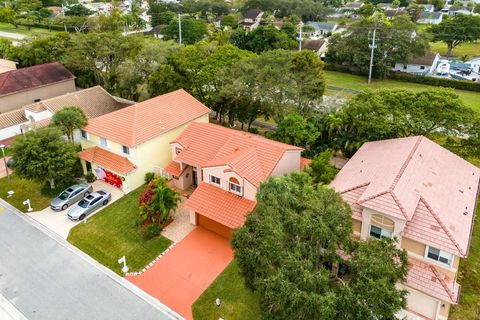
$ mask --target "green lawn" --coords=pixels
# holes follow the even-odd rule
[[[6,177],[0,179],[0,197],[5,200],[18,209],[23,212],[27,212],[28,207],[27,207],[21,203],[27,199],[30,199],[31,205],[35,212],[44,209],[50,205],[51,198],[46,196],[41,193],[42,186],[38,183],[33,181],[19,178],[14,175],[11,176],[11,180],[9,183]],[[11,198],[7,198],[7,192],[12,189],[15,193]],[[4,161],[1,158],[0,161]]]
[[[475,42],[471,43],[466,43],[454,48],[452,53],[454,56],[461,57],[465,55],[467,55],[470,57],[476,57],[480,56],[480,42]],[[440,53],[440,55],[446,55],[447,51],[447,46],[445,43],[441,42],[436,42],[434,43],[430,43],[431,51],[434,52]]]
[[[241,320],[245,319],[254,320],[261,319],[261,312],[258,295],[246,288],[243,278],[235,261],[233,261],[217,278],[213,283],[199,298],[192,306],[193,316],[195,320],[216,320],[220,318],[231,320]],[[221,306],[216,308],[215,301],[217,297],[221,299]]]
[[[30,35],[33,33],[58,33],[62,31],[58,31],[54,30],[50,31],[48,29],[38,28],[31,28],[29,31],[28,28],[23,26],[18,26],[20,27],[16,28],[12,25],[8,23],[0,22],[0,31],[12,33],[16,33],[26,35]]]
[[[138,206],[138,197],[145,189],[145,187],[140,187],[110,205],[96,214],[92,217],[87,219],[87,223],[82,223],[73,228],[69,233],[68,241],[83,251],[102,264],[121,275],[121,266],[117,262],[118,259],[125,255],[131,272],[139,271],[153,260],[171,244],[171,241],[161,236],[150,240],[146,240],[138,233],[138,227],[134,224],[137,220],[139,211]]]
[[[366,77],[331,71],[325,71],[326,80],[328,85],[362,91],[368,88],[376,89],[385,88],[398,88],[419,91],[432,88],[432,86],[421,84],[391,80],[374,80],[371,85],[368,85]],[[480,112],[480,93],[476,92],[461,90],[455,90],[465,104],[475,110]]]
[[[468,259],[461,261],[458,279],[461,286],[460,303],[451,310],[449,320],[472,320],[479,319],[480,311],[480,223],[478,219],[474,227]],[[477,210],[476,217],[478,218],[480,214],[480,202]]]

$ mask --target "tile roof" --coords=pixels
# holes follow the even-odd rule
[[[135,169],[135,165],[129,161],[126,157],[121,156],[99,147],[92,147],[79,152],[78,154],[81,159],[91,162],[106,168],[117,173],[122,174],[127,174]]]
[[[306,39],[308,40],[304,40],[302,44],[302,48],[305,49],[317,51],[320,50],[326,41],[327,40],[322,39],[318,40],[312,40]]]
[[[182,89],[180,89],[136,104],[91,120],[83,130],[126,146],[133,147],[138,145],[209,113],[210,109],[197,100],[192,96]]]
[[[454,304],[458,303],[458,299],[460,286],[452,279],[438,271],[434,266],[413,258],[409,256],[409,269],[405,283],[407,286],[425,293],[441,300]]]
[[[446,251],[461,256],[467,255],[480,180],[480,169],[428,139],[424,137],[407,137],[366,143],[341,170],[331,184],[335,190],[345,196],[349,191],[366,185],[361,196],[354,200],[356,204],[399,218],[407,222],[404,231],[406,237],[410,236],[423,243],[442,248]]]
[[[185,203],[185,207],[188,207],[200,214],[233,229],[241,226],[244,224],[246,214],[250,212],[254,209],[256,202],[244,198],[202,181],[195,191]]]
[[[307,158],[301,157],[300,158],[300,170],[304,170],[306,166],[308,166],[312,161],[312,160]]]
[[[413,57],[409,58],[408,61],[409,64],[424,65],[431,66],[434,62],[437,56],[437,53],[430,52],[426,52],[423,56]]]
[[[0,129],[16,125],[23,124],[29,120],[25,116],[25,110],[37,113],[48,109],[51,113],[55,113],[68,106],[76,106],[82,109],[89,119],[97,117],[120,109],[130,104],[123,101],[119,101],[112,96],[104,89],[100,85],[86,89],[77,91],[41,101],[12,111],[0,114]],[[40,123],[25,124],[23,129],[36,128],[48,125],[50,120],[48,119]]]
[[[209,123],[199,123],[193,122],[187,128],[174,142],[179,143],[183,148],[181,152],[177,155],[175,159],[198,167],[230,166],[232,170],[256,186],[268,178],[285,152],[290,150],[301,151],[301,148],[270,140],[260,136],[232,129]]]
[[[181,167],[180,163],[176,162],[177,161],[172,160],[165,166],[164,171],[165,171],[177,177],[181,176],[184,170],[181,169]]]
[[[75,79],[74,75],[61,64],[57,62],[51,62],[53,63],[48,63],[20,69],[14,70],[0,74],[0,96],[1,96],[13,93],[59,82],[71,79]]]

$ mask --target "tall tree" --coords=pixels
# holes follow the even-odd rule
[[[445,17],[440,24],[432,25],[429,30],[433,35],[433,41],[441,41],[448,45],[447,55],[451,56],[454,48],[464,43],[472,42],[480,38],[480,17],[476,16],[459,14],[453,17]]]
[[[42,182],[48,182],[52,190],[58,181],[71,178],[73,174],[75,165],[78,160],[74,145],[64,140],[60,131],[55,128],[45,128],[28,132],[24,135],[17,138],[12,144],[13,154],[13,158],[15,165],[15,172],[18,176]]]
[[[278,124],[277,129],[269,134],[268,136],[273,139],[279,141],[289,144],[305,148],[308,151],[310,147],[316,140],[320,134],[316,126],[300,115],[296,113],[291,113]]]
[[[182,38],[182,43],[187,44],[193,44],[199,41],[204,38],[208,31],[206,23],[203,20],[191,18],[181,18]],[[166,40],[172,39],[178,41],[179,41],[179,26],[178,19],[173,19],[164,29],[163,27],[162,33]]]
[[[268,319],[316,319],[365,320],[394,318],[394,314],[406,304],[406,292],[396,288],[396,283],[405,279],[408,267],[406,252],[397,248],[392,240],[373,240],[358,244],[351,240],[352,226],[351,209],[334,191],[326,186],[314,186],[309,176],[305,173],[294,173],[288,176],[271,178],[262,184],[257,194],[257,206],[247,217],[245,225],[234,233],[232,244],[235,250],[235,257],[248,286],[259,293],[263,310]],[[339,262],[349,266],[348,274],[333,274],[330,266]],[[350,254],[350,259],[344,260],[339,254],[339,248]]]
[[[53,115],[51,122],[53,126],[57,127],[63,134],[65,134],[70,142],[74,142],[74,131],[83,128],[87,123],[87,118],[83,110],[78,107],[74,106],[68,106],[59,111]]]

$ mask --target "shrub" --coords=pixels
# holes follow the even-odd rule
[[[426,76],[421,76],[400,72],[392,72],[389,78],[400,81],[411,82],[444,87],[448,87],[456,89],[480,92],[480,83],[471,81],[461,80],[456,80],[445,78],[441,78]]]
[[[85,178],[88,183],[92,183],[96,180],[96,176],[91,172],[90,172],[86,174],[85,177]]]
[[[144,180],[146,184],[148,184],[155,178],[155,174],[152,172],[147,172],[144,177]]]
[[[143,236],[148,240],[159,236],[161,231],[160,225],[152,223],[145,228],[143,230]]]

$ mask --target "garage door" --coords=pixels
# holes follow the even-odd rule
[[[414,290],[407,288],[409,292],[407,299],[407,307],[408,309],[426,317],[429,319],[435,319],[437,310],[437,300],[431,297]]]
[[[218,234],[223,237],[229,239],[231,239],[232,235],[232,229],[229,228],[217,222],[202,215],[197,213],[196,215],[197,217],[197,224],[202,227],[215,233]]]

